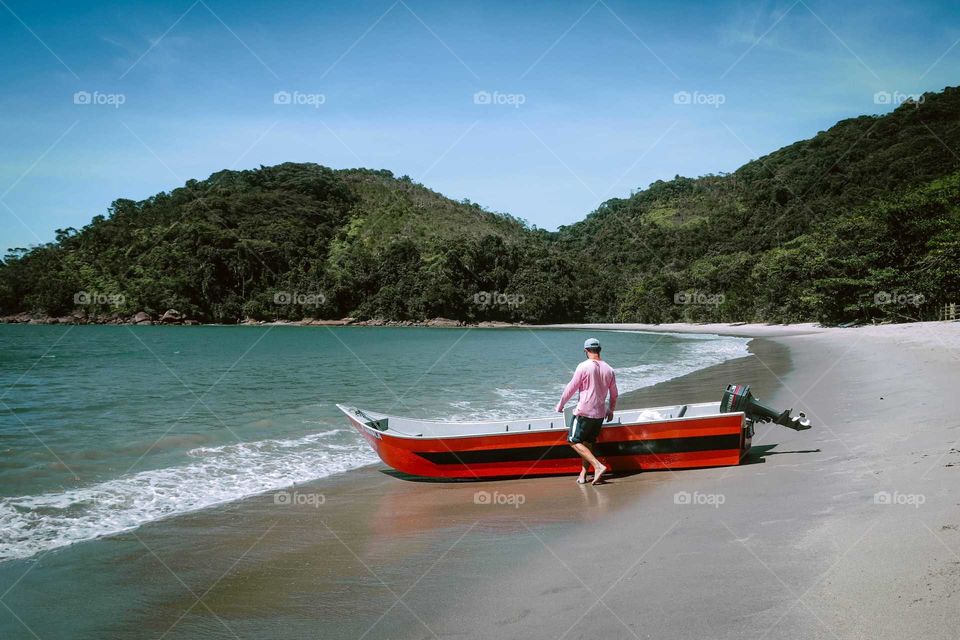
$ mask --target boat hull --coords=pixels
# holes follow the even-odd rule
[[[496,477],[518,477],[578,473],[581,468],[581,459],[568,443],[566,429],[454,437],[398,437],[371,427],[348,413],[352,424],[370,444],[384,463],[398,471],[413,475],[434,478],[476,479]],[[598,458],[616,472],[739,465],[743,454],[749,447],[749,436],[743,412],[692,418],[632,424],[608,424],[603,427],[595,447]]]

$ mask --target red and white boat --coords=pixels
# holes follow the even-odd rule
[[[512,420],[449,423],[392,416],[337,404],[385,463],[397,471],[422,477],[471,479],[579,473],[582,460],[567,443],[569,418],[560,415]],[[802,413],[796,418],[790,418],[790,411],[778,413],[754,401],[746,385],[728,385],[722,401],[716,402],[616,411],[612,421],[603,424],[595,449],[596,455],[615,472],[738,465],[750,449],[754,422],[774,421],[799,431],[811,426]]]

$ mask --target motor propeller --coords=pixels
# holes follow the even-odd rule
[[[729,384],[725,389],[720,407],[720,413],[735,412],[743,412],[751,420],[755,422],[772,422],[797,431],[810,429],[812,425],[803,412],[799,412],[798,416],[792,418],[791,413],[792,409],[779,412],[763,404],[751,394],[749,385]]]

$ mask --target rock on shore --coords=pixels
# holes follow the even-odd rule
[[[168,309],[158,319],[143,310],[129,317],[118,313],[110,314],[88,314],[84,311],[78,311],[62,317],[55,317],[42,314],[19,313],[0,317],[0,324],[64,324],[73,325],[96,324],[131,325],[199,325],[205,323],[189,318],[177,309]],[[259,320],[248,317],[236,323],[250,326],[273,325],[306,326],[325,326],[329,327],[346,326],[379,327],[484,328],[495,328],[526,325],[523,323],[514,323],[499,321],[470,322],[440,317],[424,320],[390,320],[379,318],[361,320],[351,317],[336,319],[305,318],[296,321],[286,320]]]

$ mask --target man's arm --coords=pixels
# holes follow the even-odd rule
[[[555,409],[558,412],[562,412],[564,405],[568,402],[575,392],[579,390],[582,378],[582,370],[578,367],[575,371],[572,378],[565,388],[560,400]]]
[[[606,418],[610,422],[613,418],[613,414],[615,410],[618,397],[619,394],[616,379],[615,372],[613,372],[609,389],[610,398],[609,407]]]

